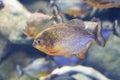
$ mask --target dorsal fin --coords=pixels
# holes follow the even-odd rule
[[[45,9],[41,8],[36,11],[36,12],[40,13],[47,14],[47,11]]]

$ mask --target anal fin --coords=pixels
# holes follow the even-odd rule
[[[93,42],[91,42],[87,44],[87,46],[83,52],[76,54],[76,56],[82,59],[86,58],[86,57],[88,50],[90,47],[92,43]]]
[[[75,55],[81,59],[84,59],[86,57],[86,53],[80,53]]]
[[[64,56],[68,58],[70,58],[72,55],[68,53],[65,53]]]

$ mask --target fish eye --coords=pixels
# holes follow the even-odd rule
[[[43,40],[39,39],[36,41],[37,45],[42,45],[43,44]]]
[[[33,46],[40,45],[40,40],[34,40],[33,45]]]
[[[38,44],[41,44],[41,42],[42,41],[38,40]]]

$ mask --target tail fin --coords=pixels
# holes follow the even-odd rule
[[[100,22],[98,22],[98,24],[93,32],[96,36],[96,38],[95,36],[97,44],[104,47],[106,43],[102,35],[102,23]]]
[[[21,65],[16,65],[16,69],[18,73],[18,78],[22,77],[24,73],[23,69],[19,66]]]
[[[118,20],[115,20],[114,24],[113,25],[113,30],[114,32],[112,33],[118,37],[120,37],[120,34],[118,32]]]

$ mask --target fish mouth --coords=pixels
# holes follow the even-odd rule
[[[33,45],[33,47],[37,48],[37,44],[38,45],[36,41],[34,41],[32,45]]]

